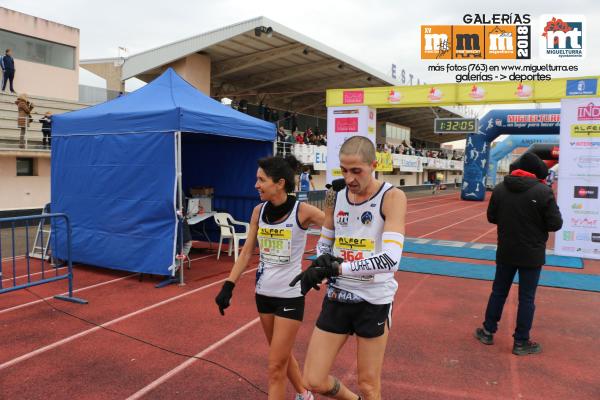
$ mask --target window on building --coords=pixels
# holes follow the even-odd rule
[[[17,176],[36,176],[35,165],[35,160],[32,158],[16,158],[16,168]]]
[[[0,42],[2,45],[2,55],[5,49],[9,48],[13,49],[13,58],[69,69],[75,69],[75,48],[73,47],[44,40],[12,32],[0,29]]]

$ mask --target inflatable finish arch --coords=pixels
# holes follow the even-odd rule
[[[511,135],[501,142],[499,142],[493,147],[490,155],[487,173],[487,179],[486,183],[492,185],[496,184],[498,162],[501,160],[516,148],[523,147],[528,147],[533,144],[546,144],[559,145],[559,135],[547,135],[531,136]]]
[[[465,200],[484,201],[486,191],[485,182],[486,173],[490,156],[490,143],[500,135],[558,135],[560,127],[560,108],[538,110],[524,109],[502,110],[494,110],[487,113],[480,121],[479,132],[468,135],[465,156],[463,183],[461,193],[461,199]]]

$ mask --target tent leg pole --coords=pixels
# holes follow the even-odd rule
[[[182,150],[181,152],[182,144],[181,131],[176,131],[175,134],[177,149],[176,171],[177,181],[177,207],[179,211],[179,214],[185,217],[183,213],[183,206],[182,183]],[[185,286],[184,278],[183,265],[183,261],[182,260],[179,270],[179,286]]]

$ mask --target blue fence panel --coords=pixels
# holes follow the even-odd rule
[[[39,215],[24,216],[5,218],[0,218],[0,294],[14,291],[61,280],[68,280],[68,294],[53,296],[57,299],[83,304],[87,304],[86,300],[73,297],[73,272],[71,256],[71,227],[68,215],[61,213],[43,213]],[[55,237],[58,229],[64,229],[66,233],[65,253],[68,257],[63,260],[55,260],[52,264],[51,249],[57,244],[50,239],[47,247],[48,237],[45,233],[45,226],[49,223],[51,229],[50,238]],[[31,248],[30,231],[35,225],[38,230],[34,244],[40,244]],[[25,267],[25,274],[19,276],[17,265]],[[5,278],[6,266],[13,273],[9,278]],[[2,229],[10,229],[10,234],[2,235]],[[21,243],[18,232],[23,233],[25,237]],[[3,248],[10,249],[10,255],[3,253]],[[33,272],[34,265],[37,269],[38,263],[41,270],[37,272]],[[5,240],[10,240],[10,246],[3,242],[3,235]],[[39,248],[39,262],[37,261],[36,252]],[[66,271],[58,272],[64,268]],[[40,275],[40,279],[34,278]]]

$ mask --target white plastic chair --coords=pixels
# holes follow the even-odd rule
[[[237,221],[228,213],[216,213],[214,216],[215,221],[220,228],[220,236],[217,256],[217,260],[219,259],[222,245],[223,239],[228,239],[228,255],[231,256],[232,248],[233,246],[234,254],[234,260],[237,261],[239,250],[239,241],[247,239],[249,228],[249,223]],[[235,232],[235,225],[245,226],[245,232]]]

